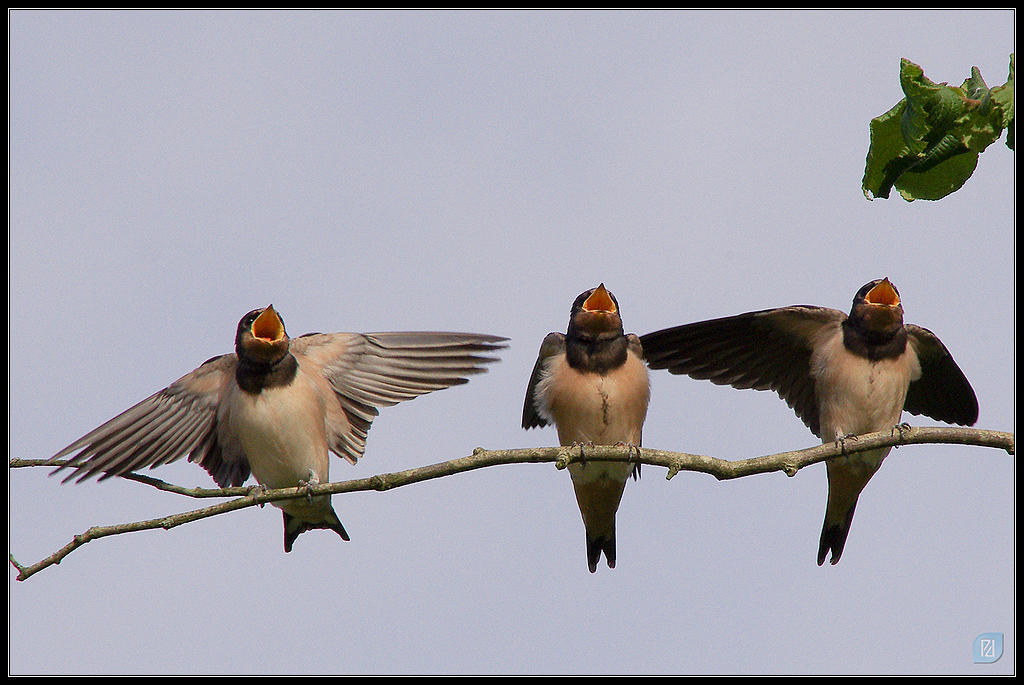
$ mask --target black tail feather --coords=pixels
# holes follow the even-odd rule
[[[286,512],[282,512],[284,521],[284,548],[286,553],[291,552],[293,544],[299,535],[310,530],[317,529],[327,529],[334,530],[344,541],[349,541],[350,539],[342,524],[332,510],[331,515],[334,520],[314,523],[294,518]]]

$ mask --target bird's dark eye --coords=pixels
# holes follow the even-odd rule
[[[249,329],[253,324],[262,312],[264,310],[254,310],[245,315],[241,321],[239,325],[243,328]]]

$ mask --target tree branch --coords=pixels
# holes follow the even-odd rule
[[[372,490],[383,491],[424,481],[497,465],[521,463],[553,463],[562,470],[575,461],[627,461],[666,468],[668,480],[681,471],[692,471],[709,474],[721,481],[780,470],[792,477],[803,467],[841,456],[888,446],[897,447],[913,444],[958,444],[997,448],[1015,455],[1014,433],[959,427],[912,427],[905,424],[891,429],[807,448],[735,461],[708,456],[644,448],[637,450],[621,446],[600,446],[596,445],[498,450],[475,449],[472,455],[418,468],[346,481],[272,490],[258,486],[226,488],[187,488],[137,474],[125,474],[122,478],[146,484],[158,489],[194,498],[233,497],[231,501],[159,518],[107,526],[94,526],[75,536],[71,542],[35,564],[22,565],[10,554],[10,562],[19,572],[16,580],[22,581],[47,567],[58,564],[74,550],[91,541],[112,535],[159,528],[168,529],[197,520],[251,506],[258,506],[281,499]],[[61,465],[65,463],[46,460],[10,459],[10,468]]]

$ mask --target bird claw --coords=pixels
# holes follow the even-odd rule
[[[319,479],[313,470],[309,468],[308,473],[308,478],[305,480],[299,480],[299,487],[306,487],[306,499],[308,503],[312,503],[312,498],[311,487],[320,483]]]
[[[627,448],[627,460],[631,462],[635,457],[635,462],[633,466],[632,473],[634,480],[638,479],[640,471],[640,467],[641,449],[640,445],[632,443],[625,443],[621,441],[615,444],[618,446]]]
[[[593,447],[594,445],[592,441],[582,442],[573,442],[573,446],[579,449],[580,461],[581,465],[586,465],[587,459],[585,453],[585,447]]]
[[[247,495],[254,495],[258,491],[262,494],[266,493],[268,489],[263,483],[258,483],[254,485],[248,486],[248,491]],[[263,507],[265,503],[261,502],[257,506]]]
[[[892,434],[899,432],[901,441],[904,439],[905,433],[911,429],[910,423],[905,422],[900,423],[895,425],[892,430]],[[894,446],[899,449],[900,445],[898,444]]]
[[[841,452],[843,455],[847,454],[845,444],[847,440],[857,440],[857,435],[853,433],[847,433],[847,434],[840,436],[835,439],[835,445],[840,448]]]

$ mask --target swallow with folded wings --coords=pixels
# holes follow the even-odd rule
[[[522,425],[525,429],[555,424],[561,445],[624,445],[639,448],[650,395],[648,374],[638,336],[624,333],[617,300],[602,284],[579,295],[572,306],[566,334],[551,332],[545,338],[529,382],[524,405]],[[569,464],[569,471],[585,527],[589,571],[595,572],[602,552],[610,569],[616,567],[615,517],[629,474],[638,475],[640,467],[624,462],[595,461]]]
[[[310,334],[291,339],[278,312],[271,306],[247,313],[236,328],[235,353],[214,358],[61,450],[51,461],[70,457],[59,469],[74,469],[65,480],[81,481],[100,474],[100,480],[175,461],[185,455],[205,469],[221,487],[242,485],[251,474],[262,486],[272,489],[328,482],[330,451],[354,464],[364,452],[368,431],[380,408],[461,383],[496,359],[486,354],[502,347],[503,337],[444,332]],[[333,530],[345,540],[350,539],[330,502],[330,495],[273,502],[283,511],[285,552],[290,552],[296,537],[316,527]]]
[[[904,322],[902,303],[896,289],[887,278],[870,281],[856,293],[850,313],[814,306],[794,306],[758,311],[675,327],[640,336],[649,366],[741,389],[772,390],[788,403],[813,433],[825,443],[898,426],[903,411],[958,425],[974,425],[979,413],[974,390],[944,345],[930,330]],[[827,462],[828,498],[818,554],[820,566],[831,551],[830,564],[837,564],[843,551],[859,495],[889,452],[889,447],[838,457]]]

